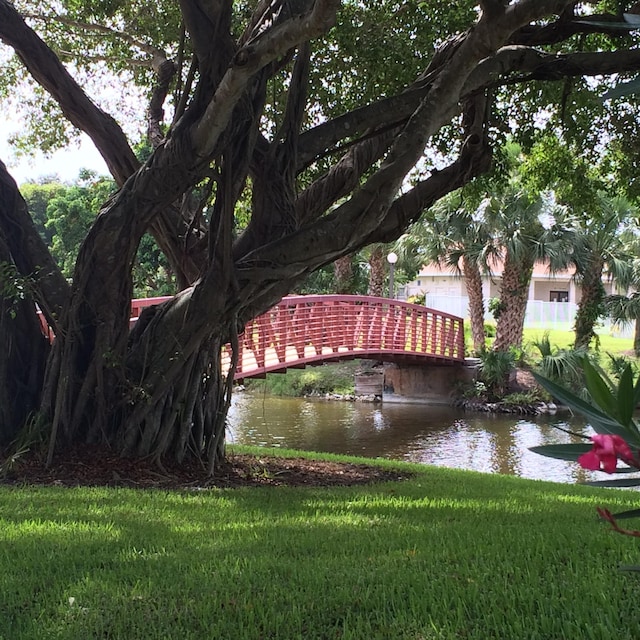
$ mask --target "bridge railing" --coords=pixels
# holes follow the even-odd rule
[[[249,322],[240,338],[240,354],[235,378],[256,377],[268,372],[317,362],[361,357],[408,361],[412,359],[455,362],[464,360],[464,336],[462,319],[451,315],[416,305],[389,299],[364,296],[332,295],[288,296],[267,312]],[[230,365],[230,347],[226,346],[223,355],[223,368]]]
[[[389,361],[438,361],[449,362],[464,361],[464,339],[463,320],[458,317],[421,306],[385,298],[348,295],[286,296],[278,305],[248,323],[239,339],[240,351],[238,365],[234,378],[258,377],[269,372],[318,362],[352,358],[377,358]],[[169,296],[131,300],[131,325],[135,322],[144,308],[167,301]],[[228,371],[231,360],[230,345],[223,347],[222,362],[223,370]],[[42,317],[43,328],[54,338]]]

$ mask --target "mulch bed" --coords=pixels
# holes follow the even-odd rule
[[[180,466],[167,463],[161,468],[150,460],[124,458],[97,448],[85,447],[79,450],[57,455],[49,469],[44,463],[44,455],[26,454],[10,465],[4,477],[0,477],[0,485],[101,486],[143,488],[184,489],[223,487],[227,488],[267,486],[352,486],[387,481],[396,481],[408,478],[413,474],[379,468],[374,466],[271,456],[258,456],[230,453],[223,464],[219,466],[213,479],[208,477],[202,465],[196,461],[190,461]]]

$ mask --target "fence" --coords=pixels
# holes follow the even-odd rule
[[[574,302],[548,302],[536,300],[528,300],[524,324],[525,328],[555,329],[569,331],[573,330],[577,306]],[[468,317],[468,297],[462,296],[425,295],[425,306],[461,317]],[[600,321],[601,330],[617,337],[633,337],[633,327],[615,325],[610,321],[606,319]],[[495,321],[491,313],[486,310],[485,315],[485,321],[494,323]]]

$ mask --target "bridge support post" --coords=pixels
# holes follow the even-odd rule
[[[408,365],[386,364],[384,370],[383,402],[407,402],[431,404],[450,404],[455,398],[459,389],[475,380],[477,371],[477,361],[470,361],[463,363],[456,364]]]

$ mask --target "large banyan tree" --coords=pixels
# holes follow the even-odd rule
[[[42,111],[31,133],[63,138],[68,126],[87,133],[104,158],[118,189],[99,211],[80,249],[72,281],[65,280],[36,231],[14,180],[0,164],[0,349],[0,442],[8,444],[27,426],[37,424],[50,442],[49,452],[85,443],[109,446],[126,455],[204,459],[211,473],[223,453],[225,419],[230,400],[232,372],[221,371],[221,347],[228,342],[236,349],[245,322],[270,308],[315,270],[372,243],[393,241],[436,200],[489,169],[492,144],[516,123],[535,131],[533,120],[540,111],[547,123],[573,117],[574,124],[598,122],[582,100],[593,88],[586,78],[638,72],[640,59],[631,30],[618,26],[629,3],[538,0],[403,3],[387,0],[181,0],[177,2],[108,0],[37,2],[0,0],[0,38],[6,47],[5,99],[22,81],[31,83],[28,103]],[[169,302],[148,309],[132,329],[129,323],[133,263],[141,237],[149,231],[172,265],[181,289]],[[127,90],[127,83],[149,89],[139,117],[146,125],[146,161],[140,162],[125,131],[132,128],[97,105],[107,94]],[[42,335],[36,303],[56,336],[52,346]],[[93,100],[87,86],[103,88]]]

